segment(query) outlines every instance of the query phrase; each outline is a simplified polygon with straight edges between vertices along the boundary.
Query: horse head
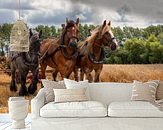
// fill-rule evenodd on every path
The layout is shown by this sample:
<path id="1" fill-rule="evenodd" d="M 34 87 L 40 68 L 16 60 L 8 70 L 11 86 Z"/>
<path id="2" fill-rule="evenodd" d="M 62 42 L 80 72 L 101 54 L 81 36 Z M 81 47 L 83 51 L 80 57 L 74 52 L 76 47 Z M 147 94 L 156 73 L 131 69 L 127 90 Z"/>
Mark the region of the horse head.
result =
<path id="1" fill-rule="evenodd" d="M 63 30 L 62 39 L 62 44 L 66 45 L 72 48 L 77 48 L 78 39 L 78 35 L 79 31 L 78 29 L 79 19 L 78 17 L 75 23 L 75 21 L 66 19 L 66 25 L 62 26 Z"/>
<path id="2" fill-rule="evenodd" d="M 101 25 L 98 35 L 98 38 L 101 39 L 104 45 L 104 46 L 108 46 L 112 49 L 110 50 L 115 50 L 118 46 L 118 44 L 111 29 L 111 22 L 109 21 L 108 25 L 106 21 L 106 19 L 103 23 L 102 27 Z"/>
<path id="3" fill-rule="evenodd" d="M 31 60 L 31 62 L 36 63 L 38 62 L 38 58 L 40 55 L 40 51 L 41 39 L 40 41 L 42 34 L 42 29 L 39 33 L 37 32 L 33 34 L 32 30 L 30 28 L 29 42 L 30 43 L 29 46 L 29 53 Z"/>

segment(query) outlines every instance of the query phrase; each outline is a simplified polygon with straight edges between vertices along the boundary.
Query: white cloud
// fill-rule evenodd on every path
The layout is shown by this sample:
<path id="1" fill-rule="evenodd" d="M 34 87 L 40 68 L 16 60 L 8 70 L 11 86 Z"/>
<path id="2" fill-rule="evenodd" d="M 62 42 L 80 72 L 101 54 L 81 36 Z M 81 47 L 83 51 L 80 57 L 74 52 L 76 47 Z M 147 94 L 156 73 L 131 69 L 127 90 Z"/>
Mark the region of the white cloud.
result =
<path id="1" fill-rule="evenodd" d="M 12 23 L 16 21 L 17 18 L 16 13 L 17 12 L 13 11 L 1 9 L 0 12 L 0 24 L 5 23 L 11 23 L 12 21 Z"/>
<path id="2" fill-rule="evenodd" d="M 86 20 L 87 18 L 82 14 L 78 14 L 74 17 L 81 19 L 79 20 Z"/>
<path id="3" fill-rule="evenodd" d="M 66 17 L 70 18 L 75 20 L 78 16 L 80 18 L 80 22 L 85 23 L 97 24 L 101 24 L 102 23 L 104 19 L 112 21 L 112 25 L 115 26 L 140 26 L 138 27 L 146 26 L 152 23 L 153 24 L 158 24 L 156 23 L 162 24 L 163 22 L 163 13 L 162 8 L 163 4 L 162 0 L 152 1 L 154 0 L 21 0 L 21 15 L 22 19 L 26 21 L 28 24 L 33 25 L 43 24 L 50 25 L 58 25 L 65 22 Z M 0 6 L 0 23 L 11 22 L 11 23 L 15 22 L 15 19 L 18 18 L 18 14 L 16 11 L 17 7 L 17 3 L 13 0 L 0 0 L 1 5 Z M 8 16 L 5 19 L 4 16 Z"/>

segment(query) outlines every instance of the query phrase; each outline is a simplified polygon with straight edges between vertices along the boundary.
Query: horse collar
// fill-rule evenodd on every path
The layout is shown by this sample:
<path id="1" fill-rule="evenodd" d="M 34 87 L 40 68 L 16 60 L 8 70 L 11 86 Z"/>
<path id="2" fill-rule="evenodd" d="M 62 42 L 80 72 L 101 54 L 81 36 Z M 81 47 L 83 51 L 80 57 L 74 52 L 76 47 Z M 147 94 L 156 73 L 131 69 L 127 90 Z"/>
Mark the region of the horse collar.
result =
<path id="1" fill-rule="evenodd" d="M 60 48 L 62 53 L 64 57 L 68 59 L 72 59 L 75 58 L 76 59 L 78 55 L 78 52 L 75 48 L 73 51 L 72 55 L 69 56 L 67 50 L 66 51 L 65 47 L 62 47 Z"/>
<path id="2" fill-rule="evenodd" d="M 101 48 L 101 52 L 100 57 L 98 61 L 96 60 L 93 53 L 89 52 L 88 57 L 91 62 L 95 64 L 103 64 L 103 60 L 105 57 L 105 53 L 104 48 Z"/>

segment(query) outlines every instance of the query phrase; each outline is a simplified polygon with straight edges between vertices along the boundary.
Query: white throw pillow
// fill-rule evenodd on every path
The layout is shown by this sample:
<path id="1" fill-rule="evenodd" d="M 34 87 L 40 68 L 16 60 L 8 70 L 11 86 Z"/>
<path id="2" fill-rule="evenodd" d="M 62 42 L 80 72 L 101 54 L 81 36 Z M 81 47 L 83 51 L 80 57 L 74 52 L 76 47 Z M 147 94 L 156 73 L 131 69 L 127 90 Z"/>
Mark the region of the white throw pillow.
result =
<path id="1" fill-rule="evenodd" d="M 55 82 L 57 81 L 52 81 L 44 79 L 41 79 L 41 81 L 44 87 L 45 93 L 45 103 L 48 103 L 54 101 L 55 96 L 53 90 L 54 89 L 65 89 L 65 86 L 63 81 Z"/>
<path id="2" fill-rule="evenodd" d="M 132 95 L 131 100 L 138 101 L 149 101 L 154 102 L 156 98 L 156 92 L 159 81 L 160 80 L 154 80 L 143 83 L 138 81 L 134 80 L 133 84 Z"/>
<path id="3" fill-rule="evenodd" d="M 77 82 L 77 81 L 72 80 L 64 78 L 64 82 L 67 89 L 73 89 L 86 88 L 86 95 L 90 101 L 89 87 L 89 85 L 88 80 L 82 81 Z"/>
<path id="4" fill-rule="evenodd" d="M 70 102 L 74 102 L 87 101 L 88 99 L 86 95 L 85 94 L 86 88 L 80 88 L 78 89 L 53 89 L 55 97 L 55 103 Z"/>

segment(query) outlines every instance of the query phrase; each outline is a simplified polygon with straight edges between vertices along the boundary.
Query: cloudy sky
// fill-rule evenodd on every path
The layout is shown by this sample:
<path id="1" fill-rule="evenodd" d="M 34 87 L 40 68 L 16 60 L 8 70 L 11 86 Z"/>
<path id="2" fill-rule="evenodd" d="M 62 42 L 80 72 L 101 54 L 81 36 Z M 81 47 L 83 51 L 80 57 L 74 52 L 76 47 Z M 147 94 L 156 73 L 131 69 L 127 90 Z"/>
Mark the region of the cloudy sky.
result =
<path id="1" fill-rule="evenodd" d="M 66 17 L 73 19 L 80 18 L 80 22 L 84 24 L 84 23 L 93 24 L 101 24 L 104 19 L 112 21 L 112 26 L 126 26 L 143 27 L 153 24 L 151 25 L 163 24 L 163 0 L 21 0 L 21 18 L 30 26 L 36 26 L 39 24 L 50 25 L 54 25 L 59 26 L 60 24 L 65 22 Z M 5 23 L 14 23 L 18 18 L 18 0 L 0 0 L 0 24 Z"/>

